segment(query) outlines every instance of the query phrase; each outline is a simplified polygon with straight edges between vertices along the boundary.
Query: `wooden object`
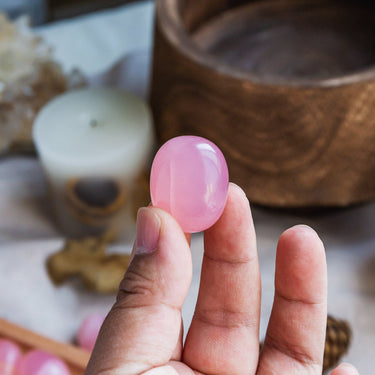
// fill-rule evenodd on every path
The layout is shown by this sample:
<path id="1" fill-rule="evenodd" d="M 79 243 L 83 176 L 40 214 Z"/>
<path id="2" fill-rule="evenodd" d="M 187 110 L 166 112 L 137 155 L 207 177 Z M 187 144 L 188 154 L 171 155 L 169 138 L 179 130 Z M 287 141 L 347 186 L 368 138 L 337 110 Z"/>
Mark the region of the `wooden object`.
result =
<path id="1" fill-rule="evenodd" d="M 210 139 L 221 148 L 228 161 L 231 180 L 242 186 L 251 201 L 264 205 L 284 207 L 343 206 L 375 198 L 375 70 L 374 35 L 375 13 L 370 1 L 289 0 L 264 1 L 226 0 L 157 0 L 154 60 L 151 98 L 159 140 L 163 142 L 172 137 L 184 134 L 199 135 Z"/>
<path id="2" fill-rule="evenodd" d="M 10 339 L 17 343 L 24 351 L 35 349 L 43 350 L 55 355 L 65 361 L 71 371 L 71 375 L 83 375 L 89 359 L 90 355 L 88 351 L 69 345 L 57 342 L 34 333 L 4 320 L 0 319 L 0 338 Z"/>
<path id="3" fill-rule="evenodd" d="M 109 232 L 100 237 L 86 237 L 78 239 L 70 239 L 66 241 L 62 249 L 50 255 L 47 260 L 46 264 L 48 273 L 54 284 L 59 285 L 73 277 L 81 279 L 86 287 L 98 293 L 107 293 L 112 294 L 117 292 L 121 281 L 130 263 L 131 254 L 106 253 L 106 249 L 109 243 L 113 241 L 114 233 Z"/>
<path id="4" fill-rule="evenodd" d="M 326 338 L 324 354 L 324 359 L 323 366 L 324 370 L 331 369 L 336 366 L 344 355 L 348 352 L 352 339 L 352 332 L 349 323 L 343 320 L 336 319 L 331 316 L 328 316 L 327 323 Z"/>

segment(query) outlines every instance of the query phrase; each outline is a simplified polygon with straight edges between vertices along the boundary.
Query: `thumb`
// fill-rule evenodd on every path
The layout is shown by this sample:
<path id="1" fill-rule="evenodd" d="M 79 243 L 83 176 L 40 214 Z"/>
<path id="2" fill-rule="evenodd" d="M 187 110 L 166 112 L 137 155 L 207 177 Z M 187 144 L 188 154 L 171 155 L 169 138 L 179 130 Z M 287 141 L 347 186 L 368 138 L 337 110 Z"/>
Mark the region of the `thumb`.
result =
<path id="1" fill-rule="evenodd" d="M 137 236 L 133 250 L 133 258 L 121 284 L 116 302 L 104 322 L 91 358 L 84 375 L 110 374 L 123 375 L 129 375 L 142 373 L 152 368 L 167 364 L 176 352 L 176 347 L 182 347 L 181 324 L 181 309 L 190 285 L 192 274 L 192 266 L 191 255 L 188 242 L 181 228 L 172 216 L 160 209 L 152 207 L 139 209 L 137 220 Z"/>

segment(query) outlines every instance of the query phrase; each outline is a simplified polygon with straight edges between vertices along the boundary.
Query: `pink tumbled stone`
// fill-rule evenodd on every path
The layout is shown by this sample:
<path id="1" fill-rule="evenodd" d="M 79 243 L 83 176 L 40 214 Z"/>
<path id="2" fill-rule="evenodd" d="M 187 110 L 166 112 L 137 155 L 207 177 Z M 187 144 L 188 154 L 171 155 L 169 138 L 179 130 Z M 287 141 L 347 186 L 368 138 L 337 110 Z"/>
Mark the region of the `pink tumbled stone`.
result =
<path id="1" fill-rule="evenodd" d="M 38 350 L 34 350 L 27 353 L 20 361 L 17 366 L 17 375 L 71 375 L 70 371 L 65 363 L 60 359 L 46 352 Z"/>
<path id="2" fill-rule="evenodd" d="M 21 356 L 21 350 L 18 345 L 11 341 L 3 339 L 0 340 L 0 375 L 15 375 L 15 370 L 16 364 L 19 360 Z"/>
<path id="3" fill-rule="evenodd" d="M 228 191 L 229 178 L 227 165 L 224 156 L 218 147 L 210 141 L 204 138 L 195 136 L 182 136 L 171 139 L 159 149 L 154 159 L 151 171 L 150 185 L 152 205 L 161 208 L 172 214 L 186 233 L 200 232 L 212 226 L 220 217 L 225 207 Z"/>
<path id="4" fill-rule="evenodd" d="M 105 314 L 92 314 L 85 319 L 82 324 L 79 330 L 77 335 L 77 339 L 79 346 L 90 351 L 92 351 L 95 345 L 96 340 L 101 327 L 103 323 L 105 318 Z"/>

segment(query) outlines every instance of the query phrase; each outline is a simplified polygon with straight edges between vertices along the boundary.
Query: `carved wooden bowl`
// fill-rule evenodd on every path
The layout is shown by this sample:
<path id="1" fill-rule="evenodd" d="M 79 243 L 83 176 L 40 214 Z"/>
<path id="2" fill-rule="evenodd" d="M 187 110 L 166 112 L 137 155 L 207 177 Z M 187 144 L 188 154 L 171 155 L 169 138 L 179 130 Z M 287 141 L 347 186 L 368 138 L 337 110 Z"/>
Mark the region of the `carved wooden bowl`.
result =
<path id="1" fill-rule="evenodd" d="M 370 1 L 284 0 L 267 1 L 223 0 L 157 0 L 154 63 L 151 99 L 160 142 L 177 135 L 194 134 L 209 138 L 221 148 L 227 159 L 232 180 L 243 187 L 251 201 L 266 205 L 283 207 L 342 206 L 373 199 L 375 194 L 375 13 Z"/>

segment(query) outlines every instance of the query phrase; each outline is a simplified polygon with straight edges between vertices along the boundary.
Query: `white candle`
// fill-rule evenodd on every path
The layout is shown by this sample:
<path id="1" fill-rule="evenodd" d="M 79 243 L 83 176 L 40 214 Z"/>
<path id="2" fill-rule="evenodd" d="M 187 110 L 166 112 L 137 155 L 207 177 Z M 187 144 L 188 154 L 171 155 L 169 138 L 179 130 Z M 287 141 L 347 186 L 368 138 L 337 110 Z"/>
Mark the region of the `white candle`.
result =
<path id="1" fill-rule="evenodd" d="M 151 112 L 146 103 L 136 96 L 113 89 L 84 89 L 66 93 L 49 102 L 39 113 L 34 123 L 33 137 L 50 186 L 57 218 L 66 235 L 71 236 L 79 236 L 91 234 L 98 234 L 108 231 L 131 233 L 133 220 L 131 211 L 132 191 L 136 188 L 135 181 L 148 166 L 154 142 Z"/>

